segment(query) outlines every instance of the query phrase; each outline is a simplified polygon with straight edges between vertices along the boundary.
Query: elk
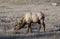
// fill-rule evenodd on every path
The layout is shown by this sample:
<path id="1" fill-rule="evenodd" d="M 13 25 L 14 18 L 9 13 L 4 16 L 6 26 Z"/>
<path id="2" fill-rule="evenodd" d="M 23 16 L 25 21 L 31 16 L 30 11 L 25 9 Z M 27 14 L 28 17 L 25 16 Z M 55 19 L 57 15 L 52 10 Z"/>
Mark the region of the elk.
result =
<path id="1" fill-rule="evenodd" d="M 18 30 L 22 28 L 27 24 L 28 25 L 27 34 L 29 32 L 33 33 L 32 32 L 31 24 L 34 23 L 38 23 L 40 25 L 38 31 L 39 32 L 41 28 L 42 25 L 44 29 L 44 33 L 45 31 L 45 22 L 44 21 L 45 17 L 43 13 L 44 12 L 27 12 L 29 13 L 25 13 L 22 17 L 22 18 L 19 23 L 16 24 L 14 30 Z"/>

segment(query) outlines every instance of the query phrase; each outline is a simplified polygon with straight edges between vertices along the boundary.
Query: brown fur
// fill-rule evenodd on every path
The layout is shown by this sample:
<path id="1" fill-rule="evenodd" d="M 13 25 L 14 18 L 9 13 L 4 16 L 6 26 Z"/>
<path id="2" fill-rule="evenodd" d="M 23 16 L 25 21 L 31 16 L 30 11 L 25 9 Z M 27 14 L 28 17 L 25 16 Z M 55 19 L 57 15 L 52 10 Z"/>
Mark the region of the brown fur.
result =
<path id="1" fill-rule="evenodd" d="M 40 24 L 40 26 L 38 32 L 40 31 L 42 25 L 44 29 L 45 32 L 45 25 L 44 21 L 45 17 L 43 13 L 41 12 L 40 11 L 41 15 L 41 19 L 37 19 L 39 20 L 37 22 L 33 22 L 33 19 L 31 22 L 27 22 L 24 18 L 25 16 L 19 21 L 22 23 L 17 23 L 17 24 L 14 29 L 17 30 L 21 29 L 22 28 L 27 24 L 28 24 L 27 34 L 28 32 L 32 32 L 31 25 L 31 23 L 36 23 Z"/>

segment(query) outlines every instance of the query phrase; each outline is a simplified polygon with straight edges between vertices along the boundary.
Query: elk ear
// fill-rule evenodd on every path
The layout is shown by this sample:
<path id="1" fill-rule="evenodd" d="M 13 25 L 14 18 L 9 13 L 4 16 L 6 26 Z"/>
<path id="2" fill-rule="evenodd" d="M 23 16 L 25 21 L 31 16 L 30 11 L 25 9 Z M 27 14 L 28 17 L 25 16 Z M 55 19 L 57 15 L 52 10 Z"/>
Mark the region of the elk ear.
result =
<path id="1" fill-rule="evenodd" d="M 22 23 L 22 20 L 20 20 L 19 23 Z"/>

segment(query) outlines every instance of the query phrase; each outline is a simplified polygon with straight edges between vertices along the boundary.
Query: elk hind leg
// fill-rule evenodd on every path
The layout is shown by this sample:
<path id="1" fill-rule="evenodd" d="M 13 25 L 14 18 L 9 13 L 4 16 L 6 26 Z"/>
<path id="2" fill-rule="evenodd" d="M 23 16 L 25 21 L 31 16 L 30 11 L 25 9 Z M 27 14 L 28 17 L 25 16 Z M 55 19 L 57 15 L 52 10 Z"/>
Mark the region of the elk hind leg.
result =
<path id="1" fill-rule="evenodd" d="M 41 19 L 40 22 L 41 22 L 41 26 L 43 26 L 44 30 L 44 32 L 46 32 L 45 29 L 45 24 L 44 19 Z"/>

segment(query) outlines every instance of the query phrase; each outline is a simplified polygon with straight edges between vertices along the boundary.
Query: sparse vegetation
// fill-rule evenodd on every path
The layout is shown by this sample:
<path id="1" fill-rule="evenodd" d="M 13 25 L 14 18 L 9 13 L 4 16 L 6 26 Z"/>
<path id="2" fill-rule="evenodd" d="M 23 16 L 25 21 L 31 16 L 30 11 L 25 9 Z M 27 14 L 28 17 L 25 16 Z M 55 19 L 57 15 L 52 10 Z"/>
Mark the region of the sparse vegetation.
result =
<path id="1" fill-rule="evenodd" d="M 60 39 L 59 35 L 60 37 L 60 6 L 56 6 L 52 6 L 50 2 L 48 3 L 49 2 L 44 0 L 40 1 L 42 0 L 36 0 L 38 1 L 35 0 L 31 2 L 31 0 L 27 1 L 29 0 L 23 0 L 25 1 L 21 0 L 0 0 L 0 38 L 3 39 L 7 38 L 7 39 L 11 38 L 12 39 L 16 39 L 14 38 L 21 39 L 19 38 L 24 39 L 24 38 L 29 39 L 33 39 L 31 38 L 38 39 Z M 37 33 L 38 27 L 35 27 L 40 25 L 34 24 L 32 26 L 33 33 L 30 33 L 26 34 L 25 32 L 27 28 L 27 25 L 22 29 L 16 32 L 20 33 L 18 34 L 14 34 L 15 31 L 13 30 L 16 23 L 19 22 L 20 18 L 21 19 L 22 14 L 26 13 L 27 12 L 38 12 L 42 11 L 45 15 L 46 29 L 46 33 L 43 32 L 43 28 L 41 28 L 41 32 Z M 55 2 L 52 3 L 56 3 L 56 1 L 57 0 L 54 0 Z M 59 0 L 58 1 L 57 5 L 58 5 L 59 1 Z M 51 2 L 52 2 L 52 1 L 51 0 Z"/>

